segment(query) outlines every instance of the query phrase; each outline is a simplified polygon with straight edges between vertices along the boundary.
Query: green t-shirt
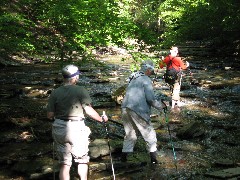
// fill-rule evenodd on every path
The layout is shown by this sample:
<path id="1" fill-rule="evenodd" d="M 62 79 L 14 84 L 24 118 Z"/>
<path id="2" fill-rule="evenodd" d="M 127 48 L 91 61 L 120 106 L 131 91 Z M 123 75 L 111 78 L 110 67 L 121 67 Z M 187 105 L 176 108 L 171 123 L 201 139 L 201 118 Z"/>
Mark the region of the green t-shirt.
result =
<path id="1" fill-rule="evenodd" d="M 84 118 L 83 109 L 86 105 L 88 105 L 92 102 L 90 97 L 89 94 L 85 88 L 77 85 L 69 85 L 67 86 L 62 86 L 56 89 L 52 92 L 48 101 L 47 110 L 49 112 L 54 112 L 54 114 L 55 118 L 60 119 L 77 119 Z"/>

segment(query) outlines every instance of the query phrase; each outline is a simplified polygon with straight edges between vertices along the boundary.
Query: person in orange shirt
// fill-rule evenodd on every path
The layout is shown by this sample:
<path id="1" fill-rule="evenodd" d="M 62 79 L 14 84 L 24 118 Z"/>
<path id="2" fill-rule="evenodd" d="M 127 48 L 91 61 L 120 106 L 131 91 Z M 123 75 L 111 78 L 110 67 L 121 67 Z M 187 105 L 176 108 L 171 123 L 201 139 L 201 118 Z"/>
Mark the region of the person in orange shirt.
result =
<path id="1" fill-rule="evenodd" d="M 165 65 L 166 67 L 166 72 L 164 76 L 166 84 L 167 83 L 168 83 L 172 92 L 172 108 L 176 107 L 174 106 L 179 106 L 180 100 L 180 96 L 179 96 L 181 84 L 181 70 L 186 70 L 189 65 L 189 64 L 186 60 L 186 64 L 182 61 L 181 57 L 178 57 L 178 47 L 172 47 L 170 51 L 170 54 L 163 59 L 163 60 L 159 62 L 159 67 L 162 69 Z"/>

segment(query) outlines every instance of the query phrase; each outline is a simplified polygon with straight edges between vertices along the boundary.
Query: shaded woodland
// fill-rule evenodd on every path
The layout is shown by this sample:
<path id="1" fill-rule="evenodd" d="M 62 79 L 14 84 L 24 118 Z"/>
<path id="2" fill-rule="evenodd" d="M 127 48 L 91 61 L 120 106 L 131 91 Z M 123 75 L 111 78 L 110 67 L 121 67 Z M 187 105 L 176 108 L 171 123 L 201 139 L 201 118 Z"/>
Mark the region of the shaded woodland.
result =
<path id="1" fill-rule="evenodd" d="M 45 61 L 49 61 L 53 60 L 52 53 L 55 60 L 71 60 L 75 58 L 76 54 L 80 55 L 85 60 L 91 59 L 93 51 L 102 47 L 116 46 L 125 48 L 129 50 L 136 49 L 140 52 L 144 51 L 147 46 L 151 46 L 150 51 L 158 51 L 176 44 L 184 44 L 190 41 L 205 42 L 214 49 L 217 55 L 239 55 L 240 13 L 240 2 L 237 0 L 184 0 L 180 1 L 176 0 L 128 0 L 124 1 L 118 0 L 113 1 L 109 0 L 104 0 L 100 1 L 96 0 L 86 1 L 79 0 L 75 1 L 45 0 L 2 0 L 0 3 L 1 7 L 0 14 L 0 36 L 1 40 L 0 45 L 1 58 L 12 59 L 15 55 L 41 59 Z"/>
<path id="2" fill-rule="evenodd" d="M 0 0 L 0 9 L 0 88 L 0 151 L 1 155 L 0 162 L 0 179 L 8 180 L 31 179 L 54 179 L 52 174 L 58 174 L 57 161 L 52 148 L 51 122 L 46 119 L 46 104 L 51 91 L 62 84 L 60 69 L 63 65 L 71 63 L 76 64 L 82 72 L 79 83 L 88 89 L 93 100 L 93 105 L 99 113 L 106 111 L 111 121 L 108 122 L 113 156 L 117 179 L 207 179 L 240 178 L 239 155 L 240 140 L 239 126 L 240 78 L 239 74 L 240 32 L 240 0 L 104 0 L 4 0 Z M 125 87 L 127 78 L 138 66 L 141 61 L 151 57 L 157 65 L 159 58 L 168 53 L 169 47 L 177 45 L 184 60 L 190 61 L 190 72 L 185 72 L 181 92 L 181 98 L 183 105 L 180 112 L 176 113 L 169 111 L 170 128 L 177 156 L 177 170 L 175 169 L 172 151 L 164 116 L 158 112 L 153 112 L 152 121 L 158 137 L 158 148 L 163 154 L 159 156 L 161 164 L 153 168 L 149 163 L 149 158 L 142 138 L 136 147 L 136 152 L 130 158 L 128 163 L 119 162 L 124 132 L 121 122 L 121 110 L 118 97 L 122 98 L 122 94 L 113 94 Z M 112 173 L 109 162 L 109 149 L 106 143 L 106 133 L 102 124 L 94 123 L 87 117 L 87 122 L 92 131 L 90 152 L 91 156 L 89 179 L 112 179 Z M 169 88 L 162 78 L 164 71 L 157 68 L 154 85 L 157 98 L 162 98 L 169 103 L 171 98 Z M 76 169 L 72 169 L 71 177 L 76 179 Z"/>

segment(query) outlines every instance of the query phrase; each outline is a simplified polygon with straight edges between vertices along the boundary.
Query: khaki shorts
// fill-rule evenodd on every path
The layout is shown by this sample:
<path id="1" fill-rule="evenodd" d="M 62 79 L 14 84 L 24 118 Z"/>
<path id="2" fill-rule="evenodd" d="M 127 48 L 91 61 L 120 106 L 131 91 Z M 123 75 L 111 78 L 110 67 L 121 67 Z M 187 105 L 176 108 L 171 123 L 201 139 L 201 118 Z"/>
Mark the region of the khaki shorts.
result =
<path id="1" fill-rule="evenodd" d="M 89 143 L 89 136 L 91 132 L 89 128 L 85 125 L 84 121 L 70 121 L 72 122 L 56 119 L 53 124 L 52 127 L 52 134 L 54 141 L 54 146 L 58 156 L 59 161 L 61 164 L 65 164 L 71 166 L 72 164 L 72 160 L 73 158 L 75 162 L 80 163 L 88 163 L 89 161 L 88 151 L 90 150 L 88 149 Z"/>

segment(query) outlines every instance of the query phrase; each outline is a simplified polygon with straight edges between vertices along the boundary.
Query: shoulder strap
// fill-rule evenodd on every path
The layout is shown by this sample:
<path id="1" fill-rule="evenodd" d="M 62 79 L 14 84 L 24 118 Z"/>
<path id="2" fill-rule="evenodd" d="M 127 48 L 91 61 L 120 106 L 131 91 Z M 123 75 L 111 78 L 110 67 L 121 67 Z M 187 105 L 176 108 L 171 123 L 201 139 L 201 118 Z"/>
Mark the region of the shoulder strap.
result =
<path id="1" fill-rule="evenodd" d="M 141 72 L 137 72 L 139 73 L 135 73 L 130 76 L 128 80 L 129 84 L 133 79 L 136 79 L 141 76 L 145 76 L 145 73 Z"/>
<path id="2" fill-rule="evenodd" d="M 171 65 L 172 67 L 172 63 L 174 63 L 176 65 L 173 61 L 173 59 L 176 57 L 171 58 L 169 54 L 169 59 L 170 59 L 169 63 L 167 65 L 167 70 Z"/>
<path id="3" fill-rule="evenodd" d="M 167 69 L 171 66 L 172 66 L 173 61 L 171 61 L 175 58 L 171 58 L 170 55 L 168 56 L 170 61 L 169 62 L 167 65 Z"/>

